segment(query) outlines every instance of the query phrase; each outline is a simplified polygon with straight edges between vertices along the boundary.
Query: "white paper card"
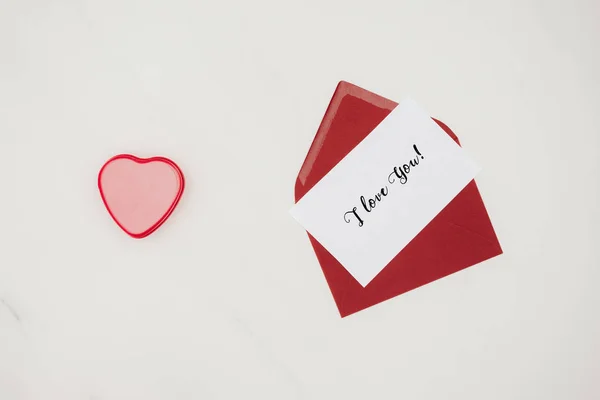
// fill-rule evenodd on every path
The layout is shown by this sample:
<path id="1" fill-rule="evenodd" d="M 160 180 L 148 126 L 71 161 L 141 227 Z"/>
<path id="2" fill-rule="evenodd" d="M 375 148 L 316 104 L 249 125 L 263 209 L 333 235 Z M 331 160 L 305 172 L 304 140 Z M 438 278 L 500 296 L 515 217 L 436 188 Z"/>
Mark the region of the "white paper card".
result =
<path id="1" fill-rule="evenodd" d="M 366 286 L 477 174 L 479 168 L 455 142 L 413 100 L 405 100 L 392 111 L 379 125 L 307 193 L 292 209 L 291 213 L 298 222 L 345 267 L 362 286 Z"/>

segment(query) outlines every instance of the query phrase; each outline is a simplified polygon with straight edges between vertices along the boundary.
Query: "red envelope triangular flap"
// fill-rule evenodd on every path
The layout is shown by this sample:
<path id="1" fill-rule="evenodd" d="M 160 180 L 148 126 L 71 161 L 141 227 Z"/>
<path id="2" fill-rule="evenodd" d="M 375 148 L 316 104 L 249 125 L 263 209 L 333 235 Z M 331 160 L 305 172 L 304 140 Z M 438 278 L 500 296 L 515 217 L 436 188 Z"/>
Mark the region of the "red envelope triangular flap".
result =
<path id="1" fill-rule="evenodd" d="M 338 85 L 298 175 L 295 190 L 296 202 L 321 179 L 355 147 L 393 110 L 397 103 L 365 90 L 349 83 L 342 81 Z M 340 124 L 340 121 L 353 129 L 346 134 L 329 135 L 332 124 Z M 363 108 L 369 108 L 366 113 Z M 326 157 L 319 156 L 326 153 Z M 365 134 L 356 134 L 358 132 Z"/>
<path id="2" fill-rule="evenodd" d="M 311 242 L 342 317 L 346 316 L 473 265 L 502 253 L 501 248 L 474 180 L 473 181 L 454 198 L 383 270 L 373 281 L 363 288 L 339 262 L 309 234 Z M 296 202 L 321 179 L 386 117 L 397 104 L 373 93 L 346 82 L 340 82 L 335 92 L 296 181 L 295 196 Z M 458 138 L 444 123 L 436 121 L 458 144 Z"/>

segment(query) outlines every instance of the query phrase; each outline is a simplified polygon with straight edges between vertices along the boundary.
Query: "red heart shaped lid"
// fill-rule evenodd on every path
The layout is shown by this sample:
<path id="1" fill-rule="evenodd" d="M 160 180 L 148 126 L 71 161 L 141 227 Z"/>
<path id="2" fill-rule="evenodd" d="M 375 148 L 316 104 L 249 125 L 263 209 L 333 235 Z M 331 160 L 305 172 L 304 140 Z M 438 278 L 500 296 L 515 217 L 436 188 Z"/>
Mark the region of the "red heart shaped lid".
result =
<path id="1" fill-rule="evenodd" d="M 98 177 L 98 185 L 102 199 L 109 213 L 118 226 L 129 235 L 135 238 L 143 238 L 151 234 L 165 222 L 178 204 L 184 189 L 184 177 L 179 167 L 172 161 L 164 157 L 141 158 L 128 154 L 121 154 L 109 159 L 100 170 Z"/>

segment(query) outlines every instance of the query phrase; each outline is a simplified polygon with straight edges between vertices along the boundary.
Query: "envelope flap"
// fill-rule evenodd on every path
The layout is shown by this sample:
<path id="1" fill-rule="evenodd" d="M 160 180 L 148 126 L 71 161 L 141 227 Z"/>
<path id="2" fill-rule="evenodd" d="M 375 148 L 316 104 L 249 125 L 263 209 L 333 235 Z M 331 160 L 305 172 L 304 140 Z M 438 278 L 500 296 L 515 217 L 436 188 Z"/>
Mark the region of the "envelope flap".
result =
<path id="1" fill-rule="evenodd" d="M 398 104 L 392 101 L 342 80 L 338 85 L 299 173 L 296 183 L 295 194 L 296 202 L 301 198 L 375 128 L 391 111 Z"/>

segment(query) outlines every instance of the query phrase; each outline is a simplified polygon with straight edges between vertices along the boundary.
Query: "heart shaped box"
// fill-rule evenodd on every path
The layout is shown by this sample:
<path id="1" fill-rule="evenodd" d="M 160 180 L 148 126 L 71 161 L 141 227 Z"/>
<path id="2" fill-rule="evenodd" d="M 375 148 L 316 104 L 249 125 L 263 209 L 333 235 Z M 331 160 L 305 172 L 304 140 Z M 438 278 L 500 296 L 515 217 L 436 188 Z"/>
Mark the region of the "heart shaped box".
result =
<path id="1" fill-rule="evenodd" d="M 122 154 L 111 158 L 102 167 L 98 176 L 98 186 L 103 202 L 112 218 L 121 229 L 132 237 L 138 239 L 146 237 L 159 228 L 169 217 L 177 205 L 183 193 L 185 184 L 184 177 L 179 167 L 172 161 L 164 157 L 141 158 L 128 154 Z"/>

